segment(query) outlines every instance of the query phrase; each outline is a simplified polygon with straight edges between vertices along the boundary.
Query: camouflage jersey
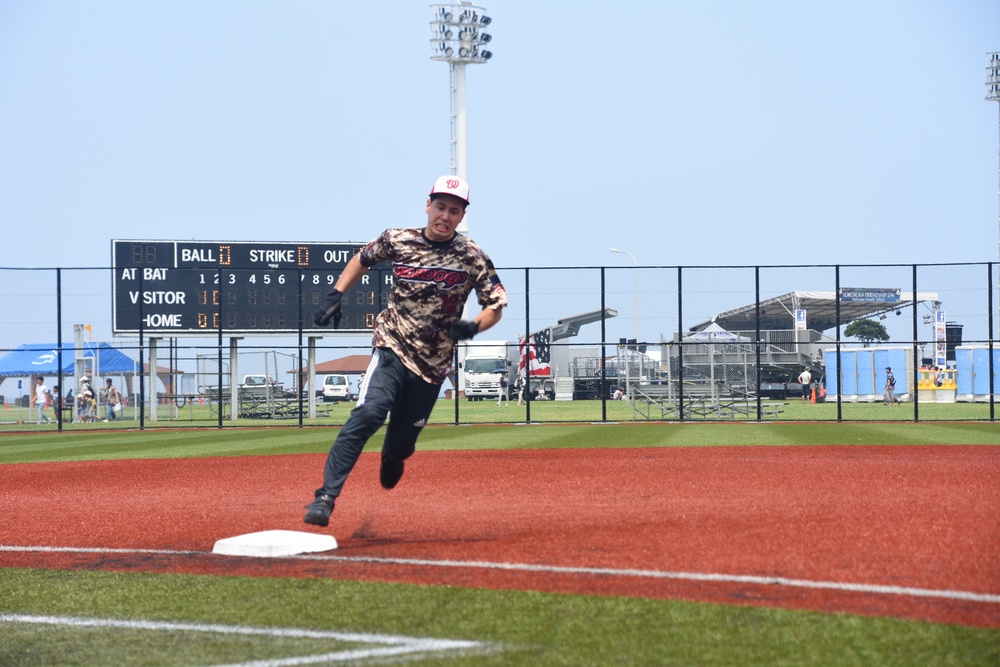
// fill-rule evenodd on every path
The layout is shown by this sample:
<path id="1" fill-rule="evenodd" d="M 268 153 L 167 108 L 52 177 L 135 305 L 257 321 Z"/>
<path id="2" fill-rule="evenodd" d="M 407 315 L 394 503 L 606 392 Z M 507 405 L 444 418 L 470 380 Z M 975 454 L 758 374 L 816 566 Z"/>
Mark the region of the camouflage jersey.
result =
<path id="1" fill-rule="evenodd" d="M 394 351 L 404 365 L 430 384 L 442 384 L 453 362 L 454 342 L 450 335 L 450 325 L 462 317 L 465 304 L 472 290 L 476 290 L 479 305 L 485 308 L 502 309 L 507 303 L 506 293 L 490 259 L 482 249 L 471 240 L 458 233 L 446 242 L 434 242 L 425 237 L 423 228 L 387 229 L 363 249 L 359 258 L 362 265 L 369 268 L 385 260 L 392 263 L 392 286 L 387 306 L 376 318 L 372 347 L 385 347 Z"/>

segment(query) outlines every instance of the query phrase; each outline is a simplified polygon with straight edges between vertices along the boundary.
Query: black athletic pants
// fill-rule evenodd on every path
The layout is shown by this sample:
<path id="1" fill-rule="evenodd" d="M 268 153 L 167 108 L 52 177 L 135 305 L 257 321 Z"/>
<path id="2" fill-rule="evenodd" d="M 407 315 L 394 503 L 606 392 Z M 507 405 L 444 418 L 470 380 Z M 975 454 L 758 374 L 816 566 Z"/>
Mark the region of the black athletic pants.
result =
<path id="1" fill-rule="evenodd" d="M 367 370 L 357 403 L 330 450 L 324 472 L 324 486 L 316 490 L 316 496 L 324 494 L 337 497 L 369 438 L 382 426 L 391 412 L 382 449 L 382 456 L 392 461 L 402 461 L 413 455 L 416 441 L 437 399 L 441 385 L 428 383 L 407 368 L 392 351 L 386 348 L 376 348 Z"/>

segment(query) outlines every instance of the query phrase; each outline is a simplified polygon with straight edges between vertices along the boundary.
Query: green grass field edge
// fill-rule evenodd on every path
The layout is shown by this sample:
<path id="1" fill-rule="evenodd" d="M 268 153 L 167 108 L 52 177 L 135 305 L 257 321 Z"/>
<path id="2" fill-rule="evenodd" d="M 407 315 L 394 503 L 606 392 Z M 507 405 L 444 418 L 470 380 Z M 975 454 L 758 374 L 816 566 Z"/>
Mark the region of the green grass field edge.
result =
<path id="1" fill-rule="evenodd" d="M 917 621 L 678 601 L 311 579 L 289 579 L 8 569 L 0 571 L 0 606 L 4 613 L 222 624 L 257 627 L 304 628 L 467 640 L 486 643 L 490 650 L 469 655 L 445 655 L 420 659 L 420 665 L 744 665 L 994 665 L 1000 663 L 1000 631 Z M 114 630 L 84 632 L 75 628 L 1 623 L 0 664 L 10 666 L 48 664 L 226 664 L 253 658 L 224 643 L 220 646 L 189 634 L 165 638 L 149 632 Z M 145 649 L 135 663 L 130 648 L 138 641 Z M 321 650 L 312 644 L 283 649 L 300 652 Z"/>

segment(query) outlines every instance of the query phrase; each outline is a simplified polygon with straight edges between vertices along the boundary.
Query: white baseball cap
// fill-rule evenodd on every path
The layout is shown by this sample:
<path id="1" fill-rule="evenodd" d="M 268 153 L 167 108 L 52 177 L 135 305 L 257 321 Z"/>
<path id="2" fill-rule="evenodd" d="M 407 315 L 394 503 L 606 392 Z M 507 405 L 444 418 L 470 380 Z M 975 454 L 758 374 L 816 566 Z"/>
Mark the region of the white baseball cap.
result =
<path id="1" fill-rule="evenodd" d="M 80 378 L 80 382 L 85 383 L 89 382 L 89 377 L 85 376 L 84 376 Z"/>
<path id="2" fill-rule="evenodd" d="M 446 194 L 454 196 L 464 201 L 469 204 L 470 187 L 464 180 L 457 176 L 453 175 L 445 175 L 439 177 L 434 183 L 430 193 L 431 196 L 438 194 Z"/>

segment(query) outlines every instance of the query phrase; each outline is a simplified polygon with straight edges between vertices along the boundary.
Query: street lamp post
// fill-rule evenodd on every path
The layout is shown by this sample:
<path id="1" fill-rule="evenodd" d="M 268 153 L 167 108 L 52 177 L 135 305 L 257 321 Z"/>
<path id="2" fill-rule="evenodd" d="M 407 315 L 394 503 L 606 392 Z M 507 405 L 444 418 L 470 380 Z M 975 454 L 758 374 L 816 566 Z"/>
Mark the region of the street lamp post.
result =
<path id="1" fill-rule="evenodd" d="M 635 269 L 635 287 L 634 291 L 635 297 L 635 343 L 636 351 L 638 352 L 640 339 L 639 332 L 639 295 L 638 264 L 634 255 L 627 251 L 611 247 L 610 252 L 618 254 L 626 254 L 632 259 Z M 630 370 L 630 362 L 628 352 L 628 347 L 626 344 L 626 383 L 629 384 Z M 640 355 L 639 360 L 639 375 L 637 382 L 641 379 L 642 371 L 642 358 Z M 628 385 L 626 390 L 631 398 Z"/>
<path id="2" fill-rule="evenodd" d="M 485 15 L 485 9 L 465 1 L 452 4 L 431 5 L 431 36 L 430 43 L 432 60 L 449 63 L 451 173 L 467 181 L 466 108 L 466 76 L 465 65 L 470 64 L 484 64 L 494 55 L 484 47 L 492 40 L 492 36 L 482 30 L 492 22 L 491 17 Z M 467 234 L 469 230 L 466 217 L 457 228 L 458 232 Z"/>

